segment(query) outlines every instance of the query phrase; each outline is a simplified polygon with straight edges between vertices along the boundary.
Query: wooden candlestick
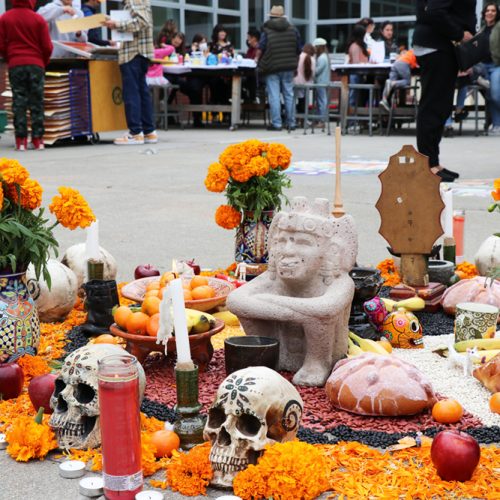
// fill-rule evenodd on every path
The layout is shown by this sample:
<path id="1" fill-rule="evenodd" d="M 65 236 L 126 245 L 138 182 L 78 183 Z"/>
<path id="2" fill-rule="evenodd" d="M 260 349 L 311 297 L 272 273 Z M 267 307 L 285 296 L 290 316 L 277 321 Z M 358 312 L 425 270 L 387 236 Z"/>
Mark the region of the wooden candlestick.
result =
<path id="1" fill-rule="evenodd" d="M 336 150 L 335 152 L 336 162 L 335 169 L 336 167 L 335 185 L 334 208 L 332 214 L 337 218 L 341 217 L 346 214 L 343 208 L 341 189 L 341 129 L 338 125 L 335 130 L 335 146 Z"/>

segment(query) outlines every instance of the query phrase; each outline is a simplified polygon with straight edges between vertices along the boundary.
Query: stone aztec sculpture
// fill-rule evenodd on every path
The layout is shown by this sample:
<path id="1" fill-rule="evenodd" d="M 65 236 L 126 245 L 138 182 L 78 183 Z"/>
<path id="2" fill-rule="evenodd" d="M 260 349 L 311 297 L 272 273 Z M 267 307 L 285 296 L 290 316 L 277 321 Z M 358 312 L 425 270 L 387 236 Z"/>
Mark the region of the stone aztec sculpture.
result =
<path id="1" fill-rule="evenodd" d="M 232 292 L 227 301 L 228 308 L 238 316 L 246 335 L 276 337 L 280 342 L 279 369 L 296 372 L 292 380 L 296 385 L 323 386 L 335 363 L 346 355 L 348 343 L 348 319 L 354 291 L 354 284 L 348 273 L 355 264 L 357 253 L 357 235 L 352 217 L 348 215 L 337 218 L 330 215 L 329 200 L 317 198 L 311 205 L 305 197 L 297 197 L 293 199 L 291 212 L 279 212 L 274 218 L 268 235 L 269 263 L 268 270 L 244 286 Z"/>

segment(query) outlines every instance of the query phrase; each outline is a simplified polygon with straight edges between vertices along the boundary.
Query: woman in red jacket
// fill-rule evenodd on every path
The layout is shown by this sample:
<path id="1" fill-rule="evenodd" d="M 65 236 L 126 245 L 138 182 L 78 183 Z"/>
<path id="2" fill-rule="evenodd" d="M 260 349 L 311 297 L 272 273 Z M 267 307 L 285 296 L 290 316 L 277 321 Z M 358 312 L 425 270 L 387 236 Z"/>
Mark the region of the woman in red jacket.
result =
<path id="1" fill-rule="evenodd" d="M 43 105 L 45 68 L 49 61 L 53 48 L 46 21 L 33 11 L 35 0 L 12 0 L 13 8 L 0 17 L 0 55 L 6 60 L 9 70 L 9 79 L 13 96 L 12 112 L 13 110 L 16 145 L 16 149 L 23 151 L 27 149 L 27 138 L 28 134 L 27 119 L 28 109 L 31 116 L 32 140 L 35 149 L 43 149 L 44 121 L 44 109 Z"/>

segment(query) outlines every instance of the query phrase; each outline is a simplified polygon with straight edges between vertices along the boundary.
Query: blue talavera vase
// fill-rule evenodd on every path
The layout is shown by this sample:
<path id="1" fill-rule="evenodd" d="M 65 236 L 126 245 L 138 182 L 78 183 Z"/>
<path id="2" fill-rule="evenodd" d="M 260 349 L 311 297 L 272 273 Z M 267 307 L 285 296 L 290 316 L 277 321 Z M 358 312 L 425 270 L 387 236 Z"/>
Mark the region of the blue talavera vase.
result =
<path id="1" fill-rule="evenodd" d="M 244 262 L 254 264 L 267 264 L 268 260 L 268 251 L 267 247 L 268 233 L 274 214 L 274 210 L 267 210 L 262 212 L 261 216 L 258 220 L 254 220 L 254 213 L 249 211 L 244 212 L 242 221 L 236 232 L 235 243 L 235 260 L 237 263 Z"/>
<path id="2" fill-rule="evenodd" d="M 35 303 L 29 292 L 25 272 L 10 273 L 0 273 L 0 355 L 7 354 L 11 362 L 25 354 L 36 355 L 40 337 L 40 324 Z"/>

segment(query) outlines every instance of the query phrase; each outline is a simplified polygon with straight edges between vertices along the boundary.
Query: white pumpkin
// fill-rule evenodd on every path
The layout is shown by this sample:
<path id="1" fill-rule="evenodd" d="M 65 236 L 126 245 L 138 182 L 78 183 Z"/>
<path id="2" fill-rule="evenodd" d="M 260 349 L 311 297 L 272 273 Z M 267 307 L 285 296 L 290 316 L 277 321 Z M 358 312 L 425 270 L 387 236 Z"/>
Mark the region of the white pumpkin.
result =
<path id="1" fill-rule="evenodd" d="M 500 267 L 500 237 L 493 235 L 489 237 L 482 243 L 475 256 L 475 264 L 481 276 L 486 276 L 496 267 Z"/>
<path id="2" fill-rule="evenodd" d="M 77 295 L 78 286 L 77 282 L 77 278 L 74 272 L 62 263 L 54 259 L 48 259 L 47 268 L 51 278 L 51 286 L 50 290 L 42 275 L 37 281 L 33 265 L 29 266 L 27 272 L 28 287 L 35 301 L 37 308 L 40 321 L 45 322 L 56 322 L 63 321 L 73 308 Z"/>
<path id="3" fill-rule="evenodd" d="M 78 282 L 78 287 L 79 289 L 86 280 L 87 272 L 87 262 L 88 258 L 86 254 L 86 247 L 85 243 L 81 243 L 72 246 L 67 249 L 62 259 L 62 262 L 71 269 L 76 275 Z M 115 259 L 108 251 L 101 247 L 99 247 L 100 251 L 100 259 L 104 264 L 103 280 L 115 280 L 117 273 L 117 264 Z"/>

